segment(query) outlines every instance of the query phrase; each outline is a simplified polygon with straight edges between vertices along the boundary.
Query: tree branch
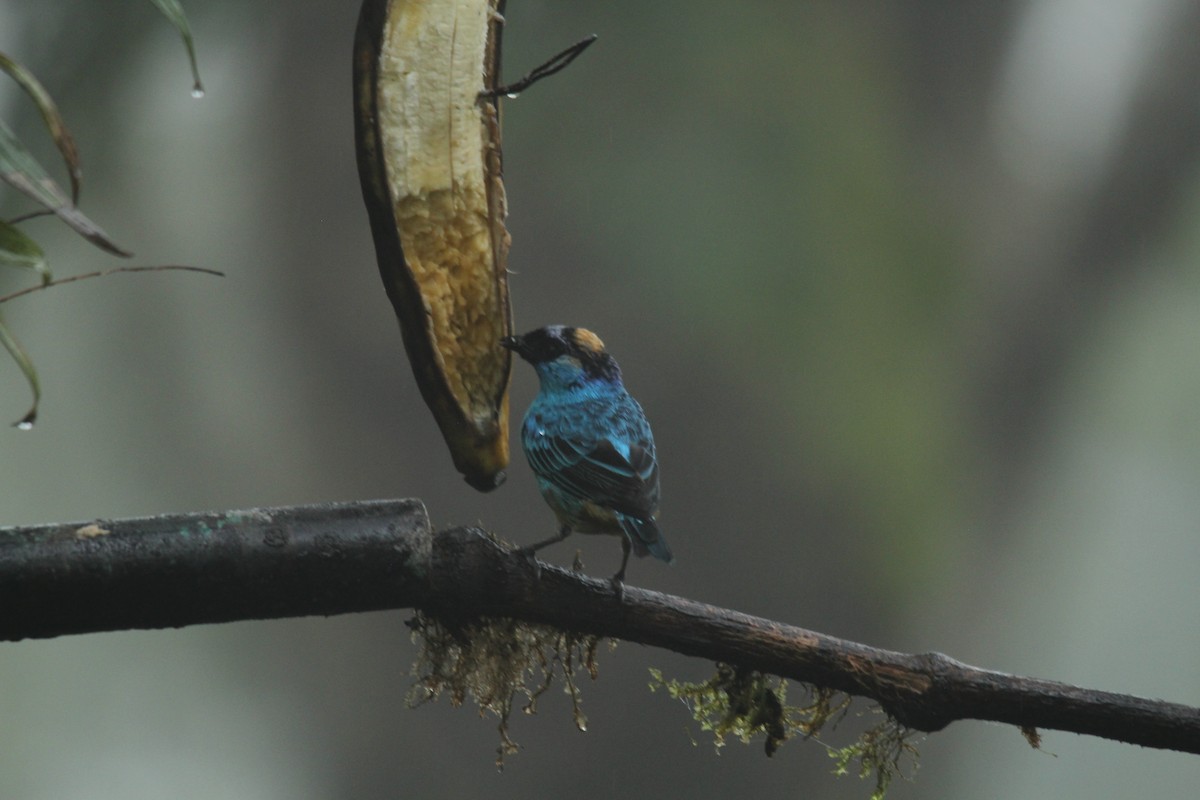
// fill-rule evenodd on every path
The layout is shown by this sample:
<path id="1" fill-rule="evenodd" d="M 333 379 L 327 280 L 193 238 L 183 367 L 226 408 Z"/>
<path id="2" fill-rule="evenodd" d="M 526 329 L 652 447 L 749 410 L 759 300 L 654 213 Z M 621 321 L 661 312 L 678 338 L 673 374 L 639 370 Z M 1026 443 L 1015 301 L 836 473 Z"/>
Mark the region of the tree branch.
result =
<path id="1" fill-rule="evenodd" d="M 431 540 L 427 513 L 419 500 L 394 501 L 160 516 L 148 518 L 0 529 L 0 641 L 114 630 L 178 627 L 197 624 L 321 614 L 325 615 L 411 606 L 422 600 Z"/>
<path id="2" fill-rule="evenodd" d="M 436 615 L 502 616 L 647 644 L 871 698 L 905 726 L 932 733 L 960 719 L 992 720 L 1031 729 L 1058 729 L 1141 745 L 1200 754 L 1200 709 L 979 669 L 937 653 L 905 655 L 677 597 L 626 586 L 624 602 L 617 601 L 609 583 L 546 565 L 536 572 L 524 558 L 501 547 L 477 529 L 459 528 L 433 534 L 423 505 L 414 499 L 170 516 L 0 530 L 0 641 L 78 633 L 416 607 Z"/>

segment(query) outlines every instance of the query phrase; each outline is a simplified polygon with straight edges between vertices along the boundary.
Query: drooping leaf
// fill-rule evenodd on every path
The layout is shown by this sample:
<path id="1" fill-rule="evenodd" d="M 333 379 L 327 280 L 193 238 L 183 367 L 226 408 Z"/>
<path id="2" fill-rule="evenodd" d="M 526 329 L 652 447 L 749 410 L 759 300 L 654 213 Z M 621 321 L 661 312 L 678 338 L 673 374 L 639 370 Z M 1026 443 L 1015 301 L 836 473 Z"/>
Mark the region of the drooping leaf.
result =
<path id="1" fill-rule="evenodd" d="M 127 257 L 131 254 L 119 247 L 103 230 L 80 211 L 15 135 L 7 125 L 0 121 L 0 178 L 51 211 L 83 237 L 97 246 L 113 254 Z"/>
<path id="2" fill-rule="evenodd" d="M 8 329 L 2 318 L 0 318 L 0 342 L 8 352 L 23 373 L 29 385 L 33 395 L 33 402 L 29 410 L 21 419 L 14 423 L 14 426 L 23 429 L 28 429 L 32 427 L 36 420 L 41 391 L 37 373 L 31 360 L 23 348 Z"/>
<path id="3" fill-rule="evenodd" d="M 192 37 L 187 19 L 182 7 L 178 0 L 150 0 L 176 28 L 179 32 L 187 50 L 194 81 L 193 96 L 200 97 L 205 93 L 199 75 L 196 56 Z"/>
<path id="4" fill-rule="evenodd" d="M 74 141 L 53 99 L 43 86 L 29 71 L 3 53 L 0 53 L 0 69 L 8 73 L 13 80 L 24 89 L 37 106 L 47 128 L 64 160 L 71 184 L 71 197 L 74 204 L 78 203 L 82 173 L 78 152 Z"/>
<path id="5" fill-rule="evenodd" d="M 44 252 L 38 244 L 19 229 L 0 220 L 0 265 L 30 269 L 40 274 L 44 286 L 53 280 Z"/>

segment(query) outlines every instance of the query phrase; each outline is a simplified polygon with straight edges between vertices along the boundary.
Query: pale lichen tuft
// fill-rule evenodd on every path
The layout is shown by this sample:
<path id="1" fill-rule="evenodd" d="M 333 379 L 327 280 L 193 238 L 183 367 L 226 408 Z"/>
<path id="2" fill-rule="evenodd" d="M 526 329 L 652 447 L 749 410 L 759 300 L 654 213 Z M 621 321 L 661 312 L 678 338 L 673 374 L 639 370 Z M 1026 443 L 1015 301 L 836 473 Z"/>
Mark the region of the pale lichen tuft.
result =
<path id="1" fill-rule="evenodd" d="M 576 677 L 581 669 L 594 681 L 598 676 L 596 653 L 601 638 L 503 618 L 475 618 L 467 620 L 442 619 L 419 611 L 408 623 L 421 650 L 412 670 L 417 679 L 409 694 L 409 705 L 420 705 L 447 693 L 453 706 L 461 706 L 469 696 L 478 706 L 481 715 L 488 711 L 498 717 L 500 740 L 496 765 L 502 769 L 505 756 L 516 753 L 519 745 L 509 737 L 508 723 L 517 697 L 523 698 L 522 712 L 536 714 L 538 699 L 550 688 L 556 675 L 560 676 L 571 702 L 574 723 L 578 729 L 585 732 L 587 719 L 582 710 L 582 696 Z"/>

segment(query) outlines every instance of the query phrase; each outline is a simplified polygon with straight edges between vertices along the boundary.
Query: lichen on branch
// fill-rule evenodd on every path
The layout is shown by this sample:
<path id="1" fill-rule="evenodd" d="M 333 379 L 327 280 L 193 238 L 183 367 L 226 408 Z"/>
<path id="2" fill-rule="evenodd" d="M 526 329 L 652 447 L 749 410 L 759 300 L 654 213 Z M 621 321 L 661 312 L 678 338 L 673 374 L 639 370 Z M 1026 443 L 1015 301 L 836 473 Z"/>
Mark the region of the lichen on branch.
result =
<path id="1" fill-rule="evenodd" d="M 518 752 L 519 746 L 509 735 L 508 723 L 517 697 L 524 698 L 522 712 L 534 715 L 539 698 L 549 689 L 556 675 L 560 676 L 566 693 L 571 698 L 574 724 L 581 731 L 586 731 L 586 717 L 582 710 L 582 696 L 576 678 L 581 669 L 594 681 L 598 676 L 597 652 L 601 637 L 583 634 L 506 618 L 451 619 L 418 611 L 408 624 L 420 649 L 413 671 L 417 680 L 409 694 L 409 705 L 420 705 L 447 693 L 453 706 L 459 707 L 469 698 L 478 705 L 481 715 L 488 711 L 499 718 L 500 744 L 497 751 L 497 767 L 502 769 L 505 757 Z"/>

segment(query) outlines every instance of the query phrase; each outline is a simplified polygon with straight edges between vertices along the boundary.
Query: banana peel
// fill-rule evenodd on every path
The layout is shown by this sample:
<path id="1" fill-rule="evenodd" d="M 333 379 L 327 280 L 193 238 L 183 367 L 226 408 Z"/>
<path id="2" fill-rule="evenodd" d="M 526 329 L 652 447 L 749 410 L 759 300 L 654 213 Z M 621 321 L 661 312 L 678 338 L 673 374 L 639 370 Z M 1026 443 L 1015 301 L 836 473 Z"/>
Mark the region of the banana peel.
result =
<path id="1" fill-rule="evenodd" d="M 506 202 L 502 178 L 498 100 L 481 98 L 481 93 L 497 87 L 503 0 L 364 0 L 355 37 L 353 78 L 357 159 L 380 273 L 398 319 L 407 354 L 423 398 L 436 419 L 457 468 L 474 488 L 487 492 L 502 484 L 508 460 L 508 392 L 512 355 L 497 342 L 513 332 L 506 266 L 510 237 L 504 225 Z"/>

